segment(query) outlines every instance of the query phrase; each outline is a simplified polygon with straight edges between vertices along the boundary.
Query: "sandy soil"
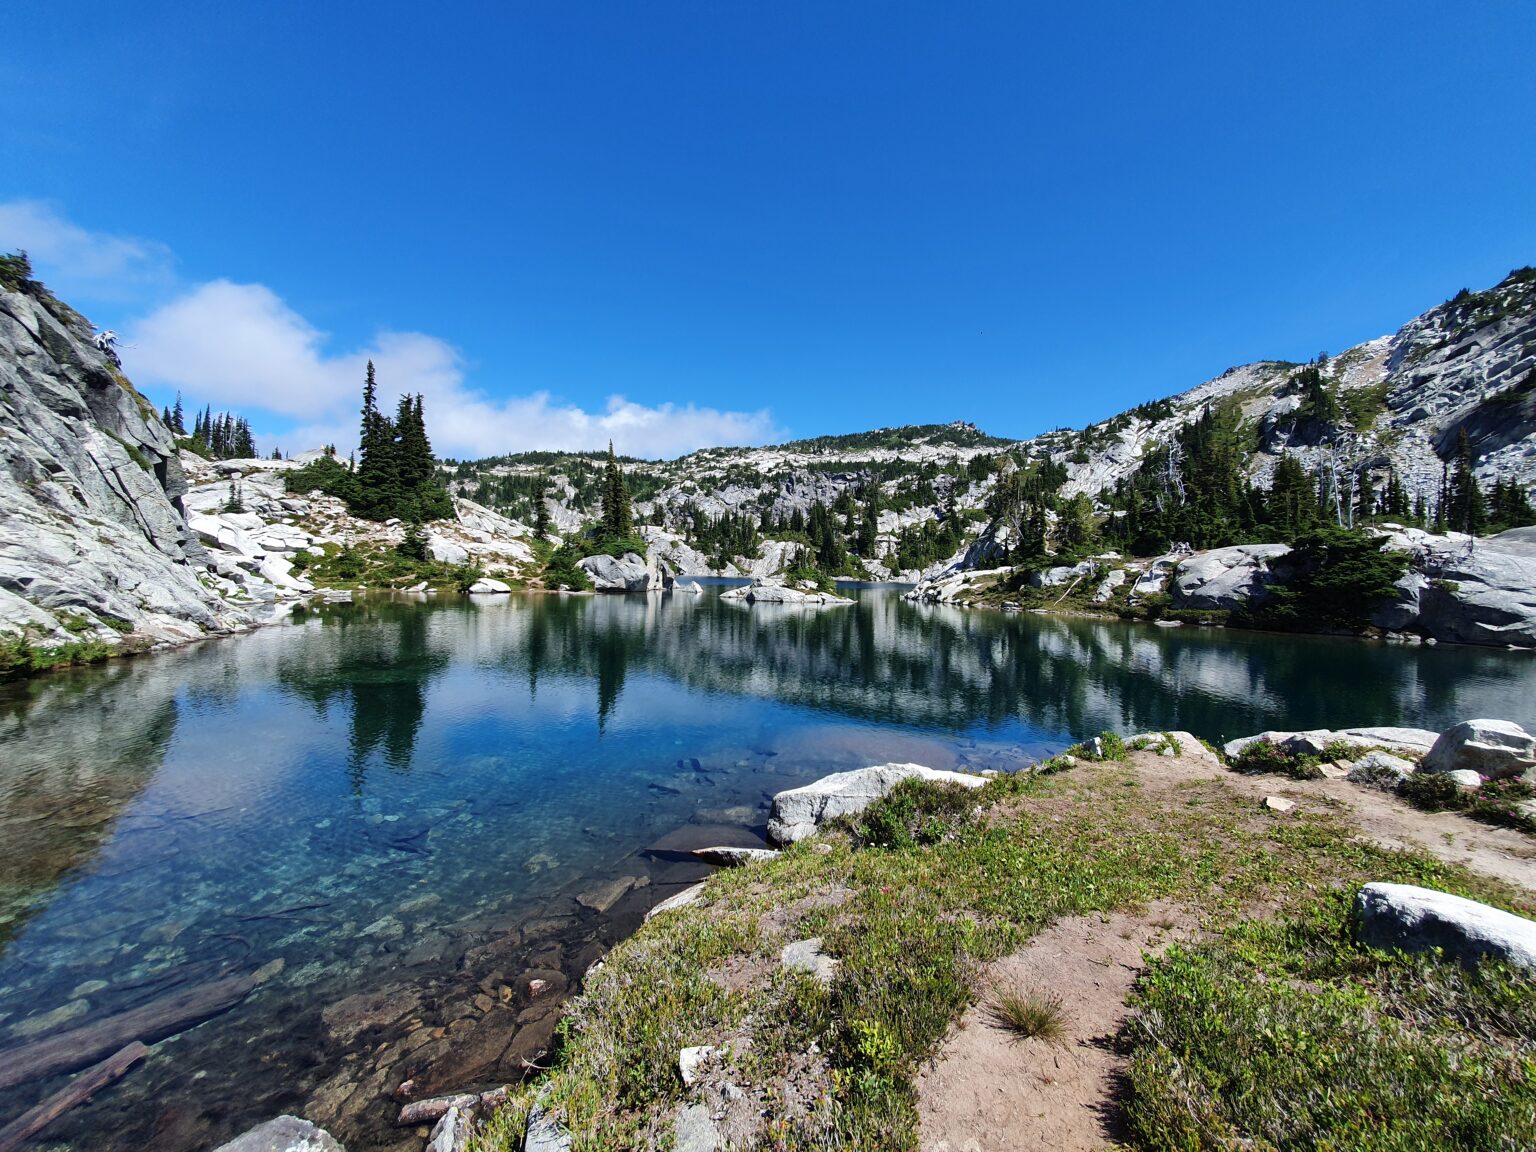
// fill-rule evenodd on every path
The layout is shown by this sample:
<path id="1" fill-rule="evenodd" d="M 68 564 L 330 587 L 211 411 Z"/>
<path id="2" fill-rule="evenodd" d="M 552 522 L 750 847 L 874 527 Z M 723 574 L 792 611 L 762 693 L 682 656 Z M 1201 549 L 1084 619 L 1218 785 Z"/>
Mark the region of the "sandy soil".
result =
<path id="1" fill-rule="evenodd" d="M 1051 991 L 1062 997 L 1066 1014 L 1064 1039 L 1055 1043 L 1018 1037 L 994 1021 L 986 998 L 967 1012 L 935 1060 L 918 1078 L 921 1147 L 927 1152 L 1010 1152 L 1035 1149 L 1074 1152 L 1113 1146 L 1120 1136 L 1116 1097 L 1124 1062 L 1111 1045 L 1126 1016 L 1126 999 L 1146 951 L 1154 953 L 1191 928 L 1195 917 L 1174 907 L 1153 905 L 1145 914 L 1066 918 L 1032 939 L 1029 946 L 992 966 L 987 979 L 992 988 Z"/>

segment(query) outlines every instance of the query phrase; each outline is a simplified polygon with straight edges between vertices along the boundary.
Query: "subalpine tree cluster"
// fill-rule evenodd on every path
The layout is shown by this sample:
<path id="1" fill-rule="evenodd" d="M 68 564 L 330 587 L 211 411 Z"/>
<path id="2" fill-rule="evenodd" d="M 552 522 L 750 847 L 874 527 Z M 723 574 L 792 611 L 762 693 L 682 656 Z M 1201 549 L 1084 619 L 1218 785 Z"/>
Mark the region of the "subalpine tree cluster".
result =
<path id="1" fill-rule="evenodd" d="M 195 416 L 193 429 L 189 436 L 185 429 L 181 399 L 179 393 L 175 408 L 162 414 L 162 418 L 169 429 L 184 439 L 186 447 L 200 455 L 216 459 L 250 459 L 256 457 L 257 451 L 248 420 L 228 412 L 214 414 L 210 405 Z"/>
<path id="2" fill-rule="evenodd" d="M 400 397 L 394 419 L 384 415 L 378 407 L 375 369 L 371 359 L 366 369 L 356 474 L 356 494 L 350 502 L 353 514 L 378 521 L 397 517 L 414 524 L 453 516 L 451 495 L 440 475 L 425 426 L 422 395 Z"/>

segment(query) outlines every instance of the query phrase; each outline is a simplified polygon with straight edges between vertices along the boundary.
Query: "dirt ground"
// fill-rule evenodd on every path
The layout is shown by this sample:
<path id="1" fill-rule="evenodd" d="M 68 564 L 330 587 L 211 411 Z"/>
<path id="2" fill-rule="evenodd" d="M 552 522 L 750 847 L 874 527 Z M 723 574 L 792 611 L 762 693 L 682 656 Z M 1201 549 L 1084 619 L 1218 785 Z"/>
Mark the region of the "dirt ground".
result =
<path id="1" fill-rule="evenodd" d="M 1069 918 L 1057 922 L 1018 952 L 991 965 L 985 980 L 990 987 L 1057 994 L 1065 1005 L 1064 1036 L 1057 1042 L 1021 1038 L 992 1020 L 986 997 L 966 1013 L 918 1081 L 921 1147 L 927 1152 L 1080 1152 L 1118 1146 L 1123 1139 L 1119 1105 L 1125 1065 L 1111 1043 L 1128 1013 L 1126 1001 L 1146 954 L 1156 955 L 1171 942 L 1194 933 L 1198 918 L 1193 910 L 1156 904 L 1142 913 Z M 1257 804 L 1272 795 L 1293 801 L 1299 808 L 1340 812 L 1356 823 L 1361 837 L 1388 848 L 1418 847 L 1440 858 L 1536 892 L 1536 840 L 1515 831 L 1482 825 L 1454 813 L 1423 813 L 1391 795 L 1338 780 L 1296 781 L 1274 776 L 1243 776 L 1226 770 L 1208 751 L 1191 749 L 1174 758 L 1139 751 L 1129 759 L 1146 789 L 1175 789 L 1196 780 L 1219 779 Z"/>

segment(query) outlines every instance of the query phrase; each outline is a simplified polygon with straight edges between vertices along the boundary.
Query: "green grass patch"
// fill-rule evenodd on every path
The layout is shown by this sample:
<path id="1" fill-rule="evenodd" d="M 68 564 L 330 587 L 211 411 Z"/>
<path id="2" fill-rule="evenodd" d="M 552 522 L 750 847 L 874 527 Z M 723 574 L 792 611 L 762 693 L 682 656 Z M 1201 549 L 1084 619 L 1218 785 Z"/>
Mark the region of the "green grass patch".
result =
<path id="1" fill-rule="evenodd" d="M 1171 1152 L 1199 1149 L 1346 1149 L 1376 1152 L 1440 1149 L 1522 1149 L 1536 1147 L 1536 981 L 1531 974 L 1488 962 L 1471 971 L 1440 958 L 1374 951 L 1355 943 L 1350 922 L 1351 891 L 1330 893 L 1294 918 L 1239 923 L 1205 946 L 1173 949 L 1151 965 L 1134 999 L 1140 1011 L 1126 1028 L 1131 1051 L 1129 1120 L 1138 1148 Z"/>
<path id="2" fill-rule="evenodd" d="M 324 557 L 301 552 L 295 560 L 295 573 L 324 588 L 352 588 L 360 585 L 377 588 L 407 588 L 424 581 L 431 587 L 441 590 L 464 592 L 477 580 L 485 575 L 484 570 L 473 562 L 454 565 L 409 555 L 389 544 L 338 547 L 326 545 Z M 498 576 L 514 587 L 519 586 L 519 581 Z"/>
<path id="3" fill-rule="evenodd" d="M 36 644 L 26 632 L 19 635 L 11 634 L 0 635 L 0 681 L 23 678 L 40 673 L 66 667 L 100 663 L 120 653 L 120 646 L 93 639 L 70 641 L 54 645 Z"/>

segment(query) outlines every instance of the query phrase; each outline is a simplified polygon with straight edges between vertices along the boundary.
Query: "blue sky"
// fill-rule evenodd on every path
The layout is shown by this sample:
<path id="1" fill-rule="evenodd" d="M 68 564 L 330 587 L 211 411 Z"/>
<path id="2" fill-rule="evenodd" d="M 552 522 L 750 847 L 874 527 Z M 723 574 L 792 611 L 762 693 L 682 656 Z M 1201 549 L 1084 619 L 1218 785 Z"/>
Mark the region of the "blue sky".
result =
<path id="1" fill-rule="evenodd" d="M 351 437 L 363 359 L 376 357 L 384 392 L 422 390 L 440 454 L 617 444 L 639 454 L 958 418 L 1016 437 L 1092 421 L 1261 357 L 1309 358 L 1388 331 L 1464 286 L 1483 287 L 1536 258 L 1536 8 L 1522 2 L 1113 5 L 661 2 L 440 5 L 325 2 L 16 5 L 5 15 L 0 60 L 0 248 L 28 247 L 40 275 L 98 323 L 125 332 L 127 370 L 156 401 L 175 393 L 249 413 L 262 441 L 292 450 Z"/>

